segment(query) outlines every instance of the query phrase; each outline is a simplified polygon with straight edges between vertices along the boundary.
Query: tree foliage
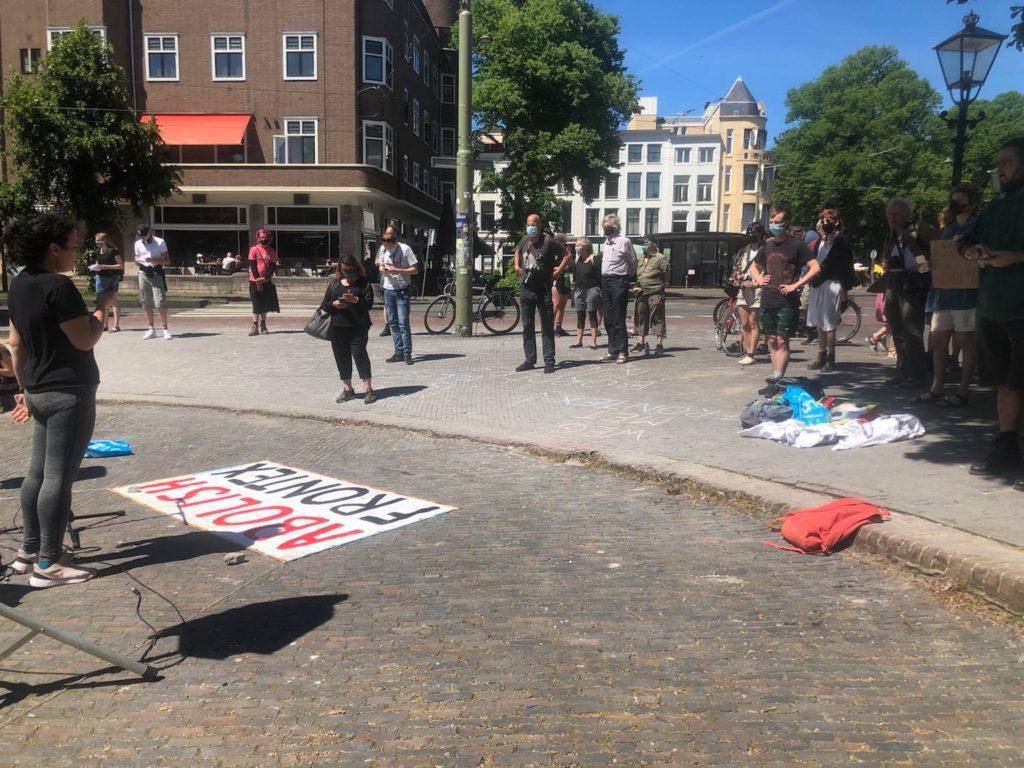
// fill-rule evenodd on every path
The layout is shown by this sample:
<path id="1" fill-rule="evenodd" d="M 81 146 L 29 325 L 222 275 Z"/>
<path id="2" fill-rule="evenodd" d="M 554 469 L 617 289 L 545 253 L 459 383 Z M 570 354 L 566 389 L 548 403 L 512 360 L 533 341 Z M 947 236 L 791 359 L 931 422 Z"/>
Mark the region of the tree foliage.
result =
<path id="1" fill-rule="evenodd" d="M 949 166 L 943 162 L 953 144 L 941 119 L 934 113 L 942 100 L 937 92 L 902 61 L 892 46 L 866 47 L 826 70 L 818 79 L 787 92 L 787 121 L 796 125 L 779 136 L 773 154 L 777 168 L 772 199 L 790 204 L 796 221 L 813 225 L 821 209 L 831 207 L 840 209 L 848 236 L 860 250 L 878 246 L 885 229 L 884 206 L 892 196 L 908 197 L 921 214 L 933 219 L 945 201 L 949 183 Z"/>
<path id="2" fill-rule="evenodd" d="M 978 99 L 970 105 L 967 115 L 969 123 L 965 148 L 962 177 L 964 181 L 973 181 L 985 189 L 989 187 L 991 181 L 990 170 L 994 168 L 999 147 L 1010 138 L 1024 135 L 1024 95 L 1015 90 L 998 95 L 990 100 Z M 949 127 L 945 145 L 947 152 L 953 147 L 955 130 Z M 952 121 L 958 117 L 959 107 L 955 106 L 948 112 L 948 118 Z"/>
<path id="3" fill-rule="evenodd" d="M 503 132 L 508 164 L 483 176 L 484 189 L 501 191 L 502 227 L 511 232 L 521 231 L 528 213 L 537 211 L 547 222 L 561 220 L 560 204 L 550 188 L 558 182 L 585 190 L 594 188 L 617 161 L 620 144 L 618 131 L 626 119 L 638 110 L 638 81 L 625 71 L 623 51 L 618 46 L 619 21 L 616 16 L 600 13 L 588 0 L 476 0 L 473 5 L 476 42 L 473 96 L 476 120 L 483 126 Z"/>
<path id="4" fill-rule="evenodd" d="M 11 140 L 7 153 L 14 179 L 0 186 L 0 208 L 5 217 L 37 207 L 57 207 L 74 214 L 93 228 L 113 225 L 121 219 L 121 205 L 130 205 L 136 214 L 176 191 L 179 178 L 177 169 L 161 164 L 160 140 L 156 125 L 139 123 L 124 84 L 128 81 L 123 69 L 113 63 L 111 48 L 81 20 L 70 33 L 56 40 L 37 73 L 12 77 L 1 99 Z"/>

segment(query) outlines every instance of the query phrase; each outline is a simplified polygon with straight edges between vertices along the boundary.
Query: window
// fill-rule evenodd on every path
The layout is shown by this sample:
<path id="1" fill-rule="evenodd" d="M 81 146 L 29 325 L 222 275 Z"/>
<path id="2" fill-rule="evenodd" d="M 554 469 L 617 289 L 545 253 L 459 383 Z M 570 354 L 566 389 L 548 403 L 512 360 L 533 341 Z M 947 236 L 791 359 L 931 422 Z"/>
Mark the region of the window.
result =
<path id="1" fill-rule="evenodd" d="M 283 34 L 284 60 L 284 80 L 313 80 L 317 79 L 316 64 L 316 52 L 317 38 L 315 33 L 304 33 L 300 34 Z M 364 78 L 366 73 L 364 60 Z M 388 82 L 390 85 L 390 74 Z"/>
<path id="2" fill-rule="evenodd" d="M 170 35 L 145 35 L 146 65 L 146 75 L 148 81 L 178 81 L 178 37 L 175 33 Z"/>
<path id="3" fill-rule="evenodd" d="M 731 190 L 731 177 L 732 169 L 729 165 L 724 168 L 724 172 L 723 191 L 728 194 Z"/>
<path id="4" fill-rule="evenodd" d="M 429 87 L 430 85 L 430 71 L 431 69 L 429 52 L 424 49 L 422 56 L 423 82 Z"/>
<path id="5" fill-rule="evenodd" d="M 47 51 L 51 50 L 56 42 L 66 35 L 70 34 L 73 30 L 69 27 L 61 27 L 57 28 L 47 28 Z M 106 39 L 106 28 L 102 26 L 88 26 L 87 29 L 98 35 L 105 43 Z"/>
<path id="6" fill-rule="evenodd" d="M 631 144 L 627 146 L 627 163 L 641 163 L 642 161 L 643 145 L 639 144 Z"/>
<path id="7" fill-rule="evenodd" d="M 436 121 L 432 123 L 432 135 L 431 150 L 434 155 L 440 155 L 440 132 L 438 123 Z"/>
<path id="8" fill-rule="evenodd" d="M 408 155 L 403 155 L 403 179 L 406 183 L 410 183 L 410 161 Z"/>
<path id="9" fill-rule="evenodd" d="M 758 166 L 753 164 L 745 164 L 743 168 L 744 173 L 743 192 L 755 192 L 756 190 L 757 174 Z"/>
<path id="10" fill-rule="evenodd" d="M 414 72 L 419 75 L 421 71 L 421 56 L 420 45 L 418 36 L 413 35 L 412 54 L 412 67 Z"/>
<path id="11" fill-rule="evenodd" d="M 641 198 L 641 183 L 642 173 L 627 173 L 627 199 L 632 200 L 637 200 Z"/>
<path id="12" fill-rule="evenodd" d="M 413 135 L 420 136 L 420 119 L 421 115 L 420 108 L 420 103 L 418 99 L 414 98 L 413 100 L 412 115 Z"/>
<path id="13" fill-rule="evenodd" d="M 614 216 L 618 217 L 618 208 L 606 208 L 604 212 L 604 218 L 610 216 Z"/>
<path id="14" fill-rule="evenodd" d="M 673 180 L 673 203 L 679 203 L 688 202 L 689 176 L 675 176 Z"/>
<path id="15" fill-rule="evenodd" d="M 595 236 L 599 234 L 600 216 L 600 210 L 596 208 L 587 208 L 585 214 L 585 234 L 588 236 Z"/>
<path id="16" fill-rule="evenodd" d="M 690 148 L 676 148 L 675 153 L 675 160 L 677 164 L 690 163 Z"/>
<path id="17" fill-rule="evenodd" d="M 432 92 L 436 99 L 440 99 L 440 78 L 438 66 L 435 63 L 432 67 Z"/>
<path id="18" fill-rule="evenodd" d="M 422 179 L 421 190 L 425 193 L 429 193 L 430 183 L 430 175 L 428 170 L 425 166 L 422 171 Z"/>
<path id="19" fill-rule="evenodd" d="M 647 147 L 647 162 L 650 164 L 661 164 L 661 145 L 657 144 L 649 144 Z"/>
<path id="20" fill-rule="evenodd" d="M 430 120 L 430 114 L 427 110 L 423 110 L 422 117 L 423 136 L 424 140 L 427 144 L 432 146 L 433 142 L 433 135 L 432 131 L 433 127 Z"/>
<path id="21" fill-rule="evenodd" d="M 706 147 L 704 148 L 699 148 L 698 155 L 698 163 L 710 163 L 714 162 L 714 147 Z"/>
<path id="22" fill-rule="evenodd" d="M 647 173 L 646 182 L 646 199 L 660 199 L 660 178 L 661 174 L 658 172 Z"/>
<path id="23" fill-rule="evenodd" d="M 441 74 L 441 99 L 443 103 L 455 104 L 455 76 L 452 74 Z"/>
<path id="24" fill-rule="evenodd" d="M 722 231 L 729 231 L 729 227 L 731 208 L 730 204 L 724 204 L 723 207 L 723 220 Z"/>
<path id="25" fill-rule="evenodd" d="M 688 211 L 673 211 L 672 216 L 672 233 L 686 233 L 688 230 Z"/>
<path id="26" fill-rule="evenodd" d="M 244 36 L 240 35 L 211 35 L 213 80 L 217 81 L 224 80 L 240 81 L 245 79 Z"/>
<path id="27" fill-rule="evenodd" d="M 287 118 L 283 120 L 285 127 L 285 135 L 274 136 L 274 150 L 275 163 L 284 164 L 311 164 L 317 162 L 317 136 L 318 120 L 314 118 Z"/>
<path id="28" fill-rule="evenodd" d="M 386 85 L 390 89 L 393 85 L 393 50 L 387 39 L 374 37 L 363 37 L 363 83 Z"/>
<path id="29" fill-rule="evenodd" d="M 561 228 L 562 232 L 571 232 L 573 228 L 572 225 L 572 204 L 569 200 L 562 203 L 562 224 Z"/>
<path id="30" fill-rule="evenodd" d="M 20 72 L 23 74 L 35 73 L 38 69 L 41 58 L 41 49 L 35 48 L 22 48 L 19 55 L 20 61 Z"/>
<path id="31" fill-rule="evenodd" d="M 413 186 L 418 190 L 420 186 L 420 165 L 417 161 L 413 161 L 412 166 Z"/>
<path id="32" fill-rule="evenodd" d="M 441 146 L 440 155 L 447 157 L 453 157 L 456 153 L 455 130 L 452 128 L 441 128 Z"/>
<path id="33" fill-rule="evenodd" d="M 697 202 L 710 202 L 712 199 L 712 190 L 713 176 L 707 175 L 708 176 L 702 175 L 697 177 Z"/>
<path id="34" fill-rule="evenodd" d="M 636 208 L 627 208 L 626 213 L 626 236 L 640 236 L 640 209 Z"/>
<path id="35" fill-rule="evenodd" d="M 697 232 L 710 232 L 711 211 L 698 211 L 696 215 L 695 230 Z"/>
<path id="36" fill-rule="evenodd" d="M 645 214 L 644 233 L 649 235 L 659 232 L 659 209 L 646 209 Z"/>
<path id="37" fill-rule="evenodd" d="M 454 202 L 455 190 L 455 183 L 446 181 L 441 183 L 441 189 L 442 201 L 446 200 L 450 202 Z"/>
<path id="38" fill-rule="evenodd" d="M 756 205 L 753 203 L 744 203 L 742 207 L 741 230 L 745 232 L 747 228 L 754 220 L 756 209 Z"/>
<path id="39" fill-rule="evenodd" d="M 408 126 L 410 114 L 410 106 L 409 93 L 407 88 L 403 88 L 403 122 Z"/>
<path id="40" fill-rule="evenodd" d="M 617 199 L 619 196 L 619 182 L 620 178 L 619 174 L 609 174 L 605 181 L 605 199 Z"/>
<path id="41" fill-rule="evenodd" d="M 732 155 L 734 129 L 727 129 L 726 133 L 725 150 L 725 155 Z"/>
<path id="42" fill-rule="evenodd" d="M 380 168 L 389 174 L 393 172 L 392 163 L 392 150 L 393 140 L 392 129 L 388 124 L 383 122 L 363 121 L 363 163 Z M 414 170 L 413 175 L 415 184 L 419 164 L 413 163 Z"/>
<path id="43" fill-rule="evenodd" d="M 748 129 L 744 129 L 743 143 L 743 147 L 745 150 L 753 148 L 751 141 L 753 132 L 752 129 L 746 128 Z"/>

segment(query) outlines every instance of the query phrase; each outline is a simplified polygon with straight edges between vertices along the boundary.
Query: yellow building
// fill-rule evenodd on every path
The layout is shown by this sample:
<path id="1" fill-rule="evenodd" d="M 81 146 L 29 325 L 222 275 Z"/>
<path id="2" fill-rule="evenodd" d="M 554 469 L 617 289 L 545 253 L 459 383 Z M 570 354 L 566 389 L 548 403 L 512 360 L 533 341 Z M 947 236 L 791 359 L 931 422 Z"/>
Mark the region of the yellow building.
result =
<path id="1" fill-rule="evenodd" d="M 719 136 L 722 142 L 717 230 L 723 232 L 743 232 L 752 220 L 765 220 L 768 192 L 766 182 L 766 169 L 771 169 L 766 154 L 766 116 L 764 104 L 755 99 L 739 76 L 725 97 L 706 106 L 704 113 L 704 133 Z"/>

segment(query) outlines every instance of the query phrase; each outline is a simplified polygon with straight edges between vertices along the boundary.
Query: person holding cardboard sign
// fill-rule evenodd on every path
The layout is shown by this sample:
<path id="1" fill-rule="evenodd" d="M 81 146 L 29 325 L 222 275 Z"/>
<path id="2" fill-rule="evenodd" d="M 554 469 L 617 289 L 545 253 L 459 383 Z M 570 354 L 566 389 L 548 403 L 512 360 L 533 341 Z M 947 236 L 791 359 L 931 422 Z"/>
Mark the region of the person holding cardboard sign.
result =
<path id="1" fill-rule="evenodd" d="M 969 262 L 964 261 L 955 250 L 955 242 L 974 229 L 982 197 L 980 188 L 972 182 L 962 182 L 951 189 L 948 209 L 952 220 L 943 230 L 940 241 L 932 244 L 932 286 L 928 294 L 925 312 L 931 313 L 930 342 L 933 359 L 933 374 L 931 388 L 914 400 L 920 403 L 933 403 L 941 407 L 962 407 L 967 405 L 970 385 L 976 362 L 976 349 L 974 336 L 977 295 L 977 269 Z M 954 341 L 954 348 L 963 350 L 963 362 L 959 387 L 956 392 L 944 394 L 944 382 L 950 341 Z"/>

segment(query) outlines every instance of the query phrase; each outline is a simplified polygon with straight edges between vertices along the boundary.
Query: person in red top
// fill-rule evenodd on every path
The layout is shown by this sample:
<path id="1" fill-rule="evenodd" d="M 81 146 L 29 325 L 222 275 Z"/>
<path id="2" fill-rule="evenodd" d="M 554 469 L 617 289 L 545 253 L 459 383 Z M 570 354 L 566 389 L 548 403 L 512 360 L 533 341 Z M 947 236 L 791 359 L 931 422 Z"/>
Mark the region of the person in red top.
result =
<path id="1" fill-rule="evenodd" d="M 256 231 L 257 244 L 250 248 L 248 256 L 250 297 L 252 302 L 253 324 L 248 336 L 265 335 L 269 333 L 266 323 L 267 312 L 280 312 L 279 300 L 273 279 L 276 274 L 278 259 L 277 252 L 270 246 L 272 234 L 264 227 Z"/>

